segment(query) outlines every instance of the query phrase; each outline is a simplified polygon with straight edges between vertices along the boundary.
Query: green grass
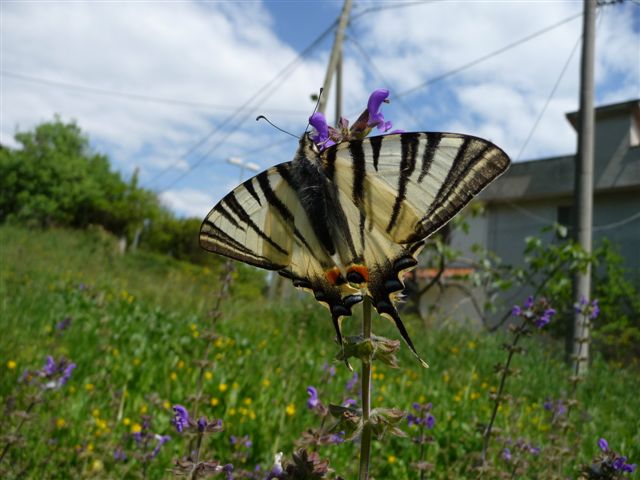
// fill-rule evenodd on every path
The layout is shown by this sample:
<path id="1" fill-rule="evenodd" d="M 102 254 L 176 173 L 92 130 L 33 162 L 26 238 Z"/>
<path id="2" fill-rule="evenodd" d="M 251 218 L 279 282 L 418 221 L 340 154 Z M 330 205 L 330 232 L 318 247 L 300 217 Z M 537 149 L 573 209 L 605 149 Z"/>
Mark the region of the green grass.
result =
<path id="1" fill-rule="evenodd" d="M 5 411 L 1 424 L 0 448 L 22 419 L 15 412 L 25 408 L 29 386 L 17 381 L 24 369 L 41 369 L 47 355 L 68 357 L 78 365 L 67 385 L 46 395 L 46 402 L 35 407 L 22 429 L 22 439 L 0 464 L 0 476 L 38 478 L 140 478 L 143 470 L 133 451 L 130 430 L 145 414 L 152 418 L 153 431 L 173 436 L 147 471 L 148 478 L 165 477 L 173 459 L 185 453 L 186 441 L 172 430 L 170 404 L 181 403 L 189 408 L 211 321 L 209 313 L 222 286 L 219 263 L 200 267 L 141 252 L 119 256 L 112 238 L 102 232 L 36 231 L 0 226 L 2 326 L 0 341 L 0 391 Z M 318 427 L 318 418 L 306 410 L 306 386 L 316 385 L 325 404 L 345 399 L 344 385 L 352 375 L 342 364 L 335 362 L 337 374 L 325 382 L 324 362 L 332 362 L 337 349 L 329 314 L 309 297 L 295 294 L 285 303 L 270 305 L 262 295 L 265 277 L 250 268 L 236 268 L 231 297 L 222 304 L 222 314 L 215 327 L 218 338 L 212 345 L 204 383 L 205 404 L 201 410 L 207 416 L 225 419 L 225 432 L 212 436 L 205 450 L 214 458 L 242 467 L 242 460 L 229 444 L 229 435 L 250 435 L 253 443 L 243 468 L 269 467 L 277 450 L 290 454 L 304 429 Z M 413 402 L 432 401 L 437 422 L 426 458 L 437 466 L 430 478 L 476 478 L 468 471 L 472 456 L 482 448 L 477 424 L 488 420 L 490 409 L 489 390 L 498 384 L 493 366 L 505 359 L 504 336 L 451 329 L 427 329 L 417 318 L 407 318 L 408 329 L 431 368 L 423 370 L 402 345 L 399 370 L 379 365 L 375 371 L 373 405 L 410 409 Z M 573 413 L 580 441 L 565 463 L 568 472 L 596 455 L 598 437 L 607 437 L 612 448 L 640 461 L 640 406 L 637 370 L 610 367 L 596 355 L 588 379 L 579 389 L 580 408 Z M 570 373 L 561 361 L 561 347 L 549 339 L 527 339 L 527 354 L 514 360 L 521 374 L 508 380 L 507 391 L 514 399 L 499 412 L 497 424 L 502 436 L 523 437 L 544 448 L 536 467 L 543 470 L 549 433 L 543 401 L 567 395 Z M 418 447 L 408 438 L 387 438 L 374 444 L 372 471 L 376 478 L 419 478 L 409 465 L 417 459 Z M 358 445 L 346 443 L 319 450 L 344 478 L 355 478 Z M 397 339 L 393 325 L 374 317 L 374 333 Z M 131 458 L 125 463 L 114 462 L 113 450 L 123 445 Z M 345 321 L 346 333 L 355 333 L 359 327 L 358 315 Z M 57 331 L 56 323 L 71 317 L 69 329 Z M 499 465 L 500 444 L 495 442 L 491 451 Z"/>

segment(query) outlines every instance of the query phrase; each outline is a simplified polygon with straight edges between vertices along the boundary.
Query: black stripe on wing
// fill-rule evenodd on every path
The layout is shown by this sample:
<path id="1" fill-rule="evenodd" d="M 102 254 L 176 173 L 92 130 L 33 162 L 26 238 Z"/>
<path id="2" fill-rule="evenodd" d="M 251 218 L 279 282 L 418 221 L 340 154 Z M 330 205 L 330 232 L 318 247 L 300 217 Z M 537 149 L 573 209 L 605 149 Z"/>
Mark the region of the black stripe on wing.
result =
<path id="1" fill-rule="evenodd" d="M 499 176 L 508 168 L 510 161 L 507 155 L 500 149 L 491 143 L 475 137 L 467 136 L 460 136 L 463 140 L 444 181 L 441 185 L 433 202 L 421 220 L 416 231 L 405 243 L 409 243 L 423 239 L 435 232 L 450 220 L 490 183 Z"/>

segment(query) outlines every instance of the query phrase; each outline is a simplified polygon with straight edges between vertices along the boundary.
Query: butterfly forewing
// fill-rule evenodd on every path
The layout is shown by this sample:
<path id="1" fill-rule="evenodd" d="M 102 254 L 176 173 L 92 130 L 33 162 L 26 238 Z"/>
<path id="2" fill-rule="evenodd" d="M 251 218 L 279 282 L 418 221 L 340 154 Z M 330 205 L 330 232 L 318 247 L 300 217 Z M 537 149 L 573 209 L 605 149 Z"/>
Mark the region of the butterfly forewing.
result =
<path id="1" fill-rule="evenodd" d="M 446 223 L 477 194 L 508 167 L 509 160 L 506 154 L 490 142 L 471 136 L 446 133 L 404 133 L 373 138 L 337 145 L 335 153 L 329 152 L 324 156 L 325 169 L 332 173 L 334 181 L 340 190 L 349 194 L 358 202 L 355 192 L 364 191 L 361 205 L 367 218 L 367 226 L 386 232 L 392 241 L 401 244 L 418 242 L 436 231 Z M 364 162 L 364 175 L 360 172 Z"/>

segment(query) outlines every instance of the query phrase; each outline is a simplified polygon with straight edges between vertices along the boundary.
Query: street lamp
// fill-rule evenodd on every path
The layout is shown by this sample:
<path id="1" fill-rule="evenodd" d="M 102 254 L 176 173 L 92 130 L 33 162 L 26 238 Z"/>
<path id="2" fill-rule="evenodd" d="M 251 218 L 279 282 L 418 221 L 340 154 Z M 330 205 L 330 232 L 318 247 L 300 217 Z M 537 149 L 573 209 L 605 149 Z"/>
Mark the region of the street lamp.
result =
<path id="1" fill-rule="evenodd" d="M 227 158 L 227 163 L 240 167 L 240 183 L 243 179 L 244 170 L 246 169 L 251 171 L 256 172 L 260 171 L 260 166 L 253 162 L 246 162 L 239 157 L 231 157 Z"/>

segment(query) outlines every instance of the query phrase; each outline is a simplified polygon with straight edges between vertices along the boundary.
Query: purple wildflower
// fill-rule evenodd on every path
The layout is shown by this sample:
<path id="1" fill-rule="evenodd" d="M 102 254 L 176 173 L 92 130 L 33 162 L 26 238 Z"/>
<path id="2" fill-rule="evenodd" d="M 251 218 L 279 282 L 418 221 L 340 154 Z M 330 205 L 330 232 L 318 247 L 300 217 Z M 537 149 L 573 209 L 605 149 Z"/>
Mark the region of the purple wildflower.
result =
<path id="1" fill-rule="evenodd" d="M 199 431 L 202 432 L 204 431 L 208 423 L 206 417 L 200 417 L 197 422 L 197 426 Z"/>
<path id="2" fill-rule="evenodd" d="M 71 375 L 73 370 L 77 367 L 75 363 L 69 363 L 65 368 L 62 375 L 60 379 L 60 385 L 64 385 L 67 382 Z"/>
<path id="3" fill-rule="evenodd" d="M 184 406 L 180 405 L 174 405 L 173 410 L 175 414 L 173 419 L 171 423 L 174 425 L 178 433 L 182 433 L 189 425 L 189 415 L 187 410 Z"/>
<path id="4" fill-rule="evenodd" d="M 309 396 L 309 398 L 307 401 L 307 407 L 312 410 L 316 408 L 317 408 L 320 403 L 320 401 L 318 397 L 318 393 L 316 388 L 312 386 L 308 386 L 310 387 L 307 387 L 307 392 Z"/>
<path id="5" fill-rule="evenodd" d="M 123 449 L 121 447 L 117 447 L 114 452 L 113 456 L 115 461 L 120 461 L 124 462 L 127 460 L 127 456 Z"/>
<path id="6" fill-rule="evenodd" d="M 426 419 L 425 425 L 427 429 L 433 429 L 435 425 L 435 417 L 431 414 L 427 414 Z"/>
<path id="7" fill-rule="evenodd" d="M 52 356 L 47 356 L 46 362 L 44 368 L 43 366 L 42 374 L 45 376 L 49 377 L 55 374 L 57 367 L 55 362 Z"/>
<path id="8" fill-rule="evenodd" d="M 348 391 L 352 391 L 355 386 L 357 382 L 359 377 L 357 372 L 354 372 L 353 376 L 351 378 L 346 384 L 345 389 Z"/>
<path id="9" fill-rule="evenodd" d="M 516 305 L 512 308 L 511 316 L 519 316 L 522 314 L 522 310 L 520 306 Z"/>
<path id="10" fill-rule="evenodd" d="M 322 149 L 325 149 L 336 143 L 330 139 L 329 131 L 329 127 L 324 116 L 321 112 L 316 112 L 309 118 L 309 122 L 316 131 L 316 133 L 311 135 L 311 139 L 316 145 Z"/>
<path id="11" fill-rule="evenodd" d="M 601 451 L 606 452 L 608 452 L 609 448 L 607 440 L 603 438 L 600 438 L 598 441 L 598 445 Z"/>
<path id="12" fill-rule="evenodd" d="M 234 469 L 233 465 L 229 463 L 223 466 L 222 471 L 225 472 L 225 480 L 233 480 L 233 475 L 232 473 Z"/>
<path id="13" fill-rule="evenodd" d="M 357 404 L 356 400 L 352 398 L 347 398 L 347 399 L 343 401 L 341 405 L 344 407 L 348 407 Z"/>
<path id="14" fill-rule="evenodd" d="M 339 444 L 344 443 L 345 439 L 344 440 L 345 431 L 341 431 L 336 434 L 331 434 L 329 438 L 329 442 L 335 444 Z"/>
<path id="15" fill-rule="evenodd" d="M 275 454 L 275 457 L 273 466 L 265 480 L 270 480 L 277 479 L 281 478 L 284 473 L 281 462 L 284 453 L 280 452 Z"/>
<path id="16" fill-rule="evenodd" d="M 167 435 L 160 435 L 156 434 L 154 438 L 158 441 L 156 445 L 151 453 L 151 458 L 155 458 L 158 454 L 162 446 L 169 441 L 171 437 Z"/>
<path id="17" fill-rule="evenodd" d="M 534 299 L 533 296 L 530 295 L 527 299 L 524 304 L 524 308 L 528 310 L 529 310 L 533 307 L 534 303 Z"/>
<path id="18" fill-rule="evenodd" d="M 326 361 L 323 369 L 326 374 L 327 372 L 330 378 L 336 375 L 336 369 L 334 365 L 329 365 Z"/>
<path id="19" fill-rule="evenodd" d="M 599 304 L 598 303 L 598 299 L 594 299 L 591 305 L 591 312 L 590 317 L 591 319 L 595 319 L 599 316 L 600 310 Z"/>
<path id="20" fill-rule="evenodd" d="M 505 447 L 502 454 L 503 459 L 508 462 L 511 462 L 512 458 L 511 452 L 509 448 L 507 447 Z"/>
<path id="21" fill-rule="evenodd" d="M 72 320 L 71 317 L 65 317 L 65 318 L 56 324 L 56 330 L 61 331 L 66 330 L 70 325 Z"/>
<path id="22" fill-rule="evenodd" d="M 377 89 L 370 95 L 367 108 L 369 116 L 368 123 L 368 127 L 376 127 L 385 132 L 391 128 L 391 121 L 385 121 L 383 114 L 379 110 L 382 103 L 388 103 L 389 90 L 383 89 Z"/>

